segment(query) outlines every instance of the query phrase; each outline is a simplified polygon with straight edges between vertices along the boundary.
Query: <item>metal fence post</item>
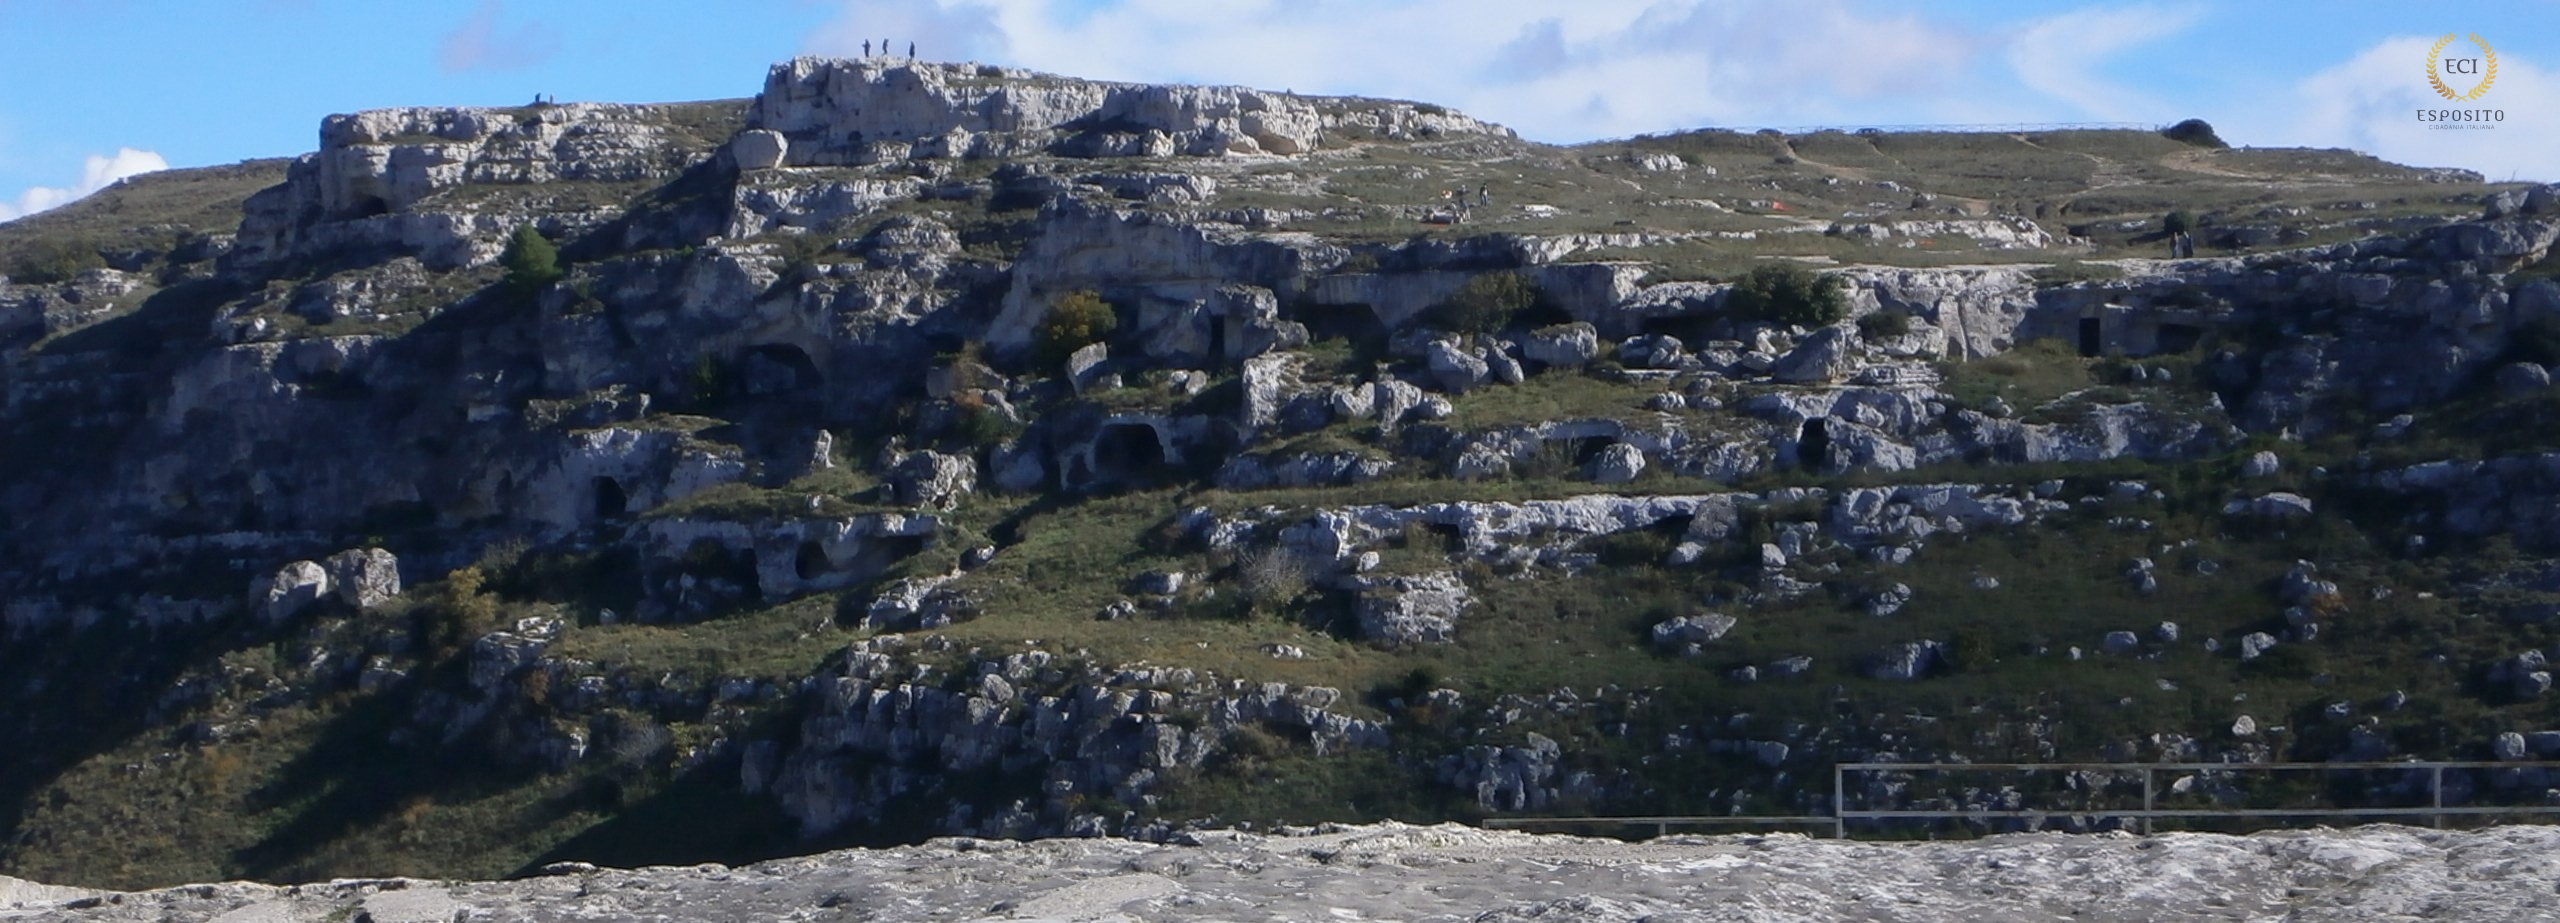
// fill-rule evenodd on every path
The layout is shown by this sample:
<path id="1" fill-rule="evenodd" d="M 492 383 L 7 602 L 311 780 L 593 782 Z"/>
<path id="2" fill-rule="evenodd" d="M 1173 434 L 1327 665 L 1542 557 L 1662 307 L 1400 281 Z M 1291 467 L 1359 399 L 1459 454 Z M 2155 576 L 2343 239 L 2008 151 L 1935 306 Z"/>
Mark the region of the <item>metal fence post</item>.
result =
<path id="1" fill-rule="evenodd" d="M 2442 765 L 2432 766 L 2432 799 L 2436 812 L 2433 816 L 2434 827 L 2441 830 L 2445 824 L 2445 816 L 2442 812 L 2444 805 L 2443 774 L 2444 769 Z"/>
<path id="2" fill-rule="evenodd" d="M 2154 770 L 2147 766 L 2142 770 L 2143 782 L 2143 814 L 2140 825 L 2141 831 L 2146 836 L 2152 833 L 2152 821 L 2151 812 L 2155 809 L 2154 788 Z"/>
<path id="3" fill-rule="evenodd" d="M 1841 763 L 1835 761 L 1833 777 L 1833 803 L 1834 839 L 1845 839 L 1845 832 L 1843 768 Z"/>

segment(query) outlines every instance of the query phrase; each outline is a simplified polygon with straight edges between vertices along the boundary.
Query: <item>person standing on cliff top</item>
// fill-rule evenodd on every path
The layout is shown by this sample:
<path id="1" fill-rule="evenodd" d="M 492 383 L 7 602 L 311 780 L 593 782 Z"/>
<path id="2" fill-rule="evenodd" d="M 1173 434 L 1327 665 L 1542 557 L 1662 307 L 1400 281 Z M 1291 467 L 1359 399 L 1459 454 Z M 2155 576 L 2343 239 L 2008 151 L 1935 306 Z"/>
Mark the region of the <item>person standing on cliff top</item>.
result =
<path id="1" fill-rule="evenodd" d="M 916 58 L 916 47 L 915 43 L 911 41 L 907 50 L 907 56 L 911 59 Z"/>
<path id="2" fill-rule="evenodd" d="M 871 54 L 871 44 L 868 40 L 864 40 L 862 44 L 862 56 L 868 58 Z"/>

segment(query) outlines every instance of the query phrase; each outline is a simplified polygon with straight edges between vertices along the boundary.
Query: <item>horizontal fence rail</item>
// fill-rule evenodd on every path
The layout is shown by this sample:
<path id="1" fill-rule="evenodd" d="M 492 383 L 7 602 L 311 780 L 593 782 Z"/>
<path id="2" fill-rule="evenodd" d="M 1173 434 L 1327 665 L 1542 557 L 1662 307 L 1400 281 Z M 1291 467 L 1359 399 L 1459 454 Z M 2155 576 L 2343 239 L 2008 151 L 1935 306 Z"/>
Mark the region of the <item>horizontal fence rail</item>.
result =
<path id="1" fill-rule="evenodd" d="M 1852 820 L 1959 819 L 2086 817 L 2139 821 L 2143 833 L 2149 833 L 2152 819 L 2342 817 L 2428 817 L 2440 828 L 2447 817 L 2560 815 L 2560 805 L 2445 805 L 2444 771 L 2560 770 L 2560 762 L 2524 761 L 2372 761 L 2321 763 L 2219 763 L 2197 762 L 2147 763 L 1959 763 L 1847 762 L 1834 764 L 1831 815 L 1671 815 L 1489 818 L 1483 824 L 1493 828 L 1515 828 L 1604 825 L 1653 826 L 1659 836 L 1678 826 L 1830 826 L 1834 837 L 1845 838 Z M 2141 775 L 2142 807 L 2136 808 L 1981 809 L 1854 809 L 1842 807 L 1847 775 L 1868 772 L 2079 772 Z M 2427 772 L 2431 806 L 2353 808 L 2162 808 L 2157 805 L 2156 773 L 2163 772 L 2319 772 L 2350 771 Z"/>
<path id="2" fill-rule="evenodd" d="M 1827 132 L 1854 133 L 1869 132 L 1904 133 L 2033 133 L 2067 131 L 2158 131 L 2167 129 L 2167 124 L 2139 122 L 2049 122 L 2042 123 L 1864 124 L 1813 125 L 1807 126 L 1759 126 L 1725 125 L 1703 126 L 1685 131 L 1726 131 L 1738 133 L 1773 131 L 1789 135 L 1803 135 Z M 1661 137 L 1657 134 L 1636 137 Z"/>

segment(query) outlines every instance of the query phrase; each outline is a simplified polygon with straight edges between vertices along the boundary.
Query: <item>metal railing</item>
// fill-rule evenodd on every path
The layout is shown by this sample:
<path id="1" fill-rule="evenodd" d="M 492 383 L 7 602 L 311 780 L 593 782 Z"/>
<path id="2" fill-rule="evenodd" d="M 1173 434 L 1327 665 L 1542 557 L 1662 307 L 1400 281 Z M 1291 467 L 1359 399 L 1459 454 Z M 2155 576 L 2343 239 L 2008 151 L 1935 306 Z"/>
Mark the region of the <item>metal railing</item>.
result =
<path id="1" fill-rule="evenodd" d="M 1875 124 L 1871 123 L 1783 126 L 1712 125 L 1672 132 L 1635 136 L 1643 138 L 1696 131 L 1727 131 L 1742 134 L 1773 131 L 1792 136 L 1831 132 L 1850 133 L 2038 133 L 2068 131 L 2162 131 L 2169 126 L 2165 123 L 2130 122 L 2017 122 L 2002 123 Z"/>
<path id="2" fill-rule="evenodd" d="M 1832 767 L 1832 813 L 1819 815 L 1673 815 L 1489 818 L 1483 824 L 1496 828 L 1609 825 L 1652 826 L 1660 836 L 1674 827 L 1739 825 L 1764 827 L 1829 826 L 1835 838 L 1846 838 L 1850 821 L 2082 817 L 2138 821 L 2142 832 L 2149 833 L 2153 819 L 2316 817 L 2428 817 L 2441 829 L 2447 817 L 2560 815 L 2560 805 L 2445 805 L 2445 770 L 2560 770 L 2560 762 L 2495 761 L 2311 762 L 2305 763 L 2222 763 L 2200 762 L 2148 763 L 1960 763 L 1842 762 Z M 2090 772 L 2141 775 L 2142 804 L 2140 808 L 1982 809 L 1854 809 L 1842 807 L 1848 774 L 1865 772 Z M 2417 771 L 2429 773 L 2429 805 L 2400 807 L 2248 808 L 2160 808 L 2155 774 L 2162 772 L 2242 772 Z"/>

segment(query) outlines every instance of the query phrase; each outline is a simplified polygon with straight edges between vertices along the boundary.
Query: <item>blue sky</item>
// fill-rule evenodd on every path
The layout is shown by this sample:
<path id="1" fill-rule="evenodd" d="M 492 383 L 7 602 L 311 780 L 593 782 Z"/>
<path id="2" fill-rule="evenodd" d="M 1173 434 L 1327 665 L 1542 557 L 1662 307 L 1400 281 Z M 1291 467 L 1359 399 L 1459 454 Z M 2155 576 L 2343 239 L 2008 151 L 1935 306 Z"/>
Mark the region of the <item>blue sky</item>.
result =
<path id="1" fill-rule="evenodd" d="M 1832 0 L 730 0 L 0 0 L 0 219 L 65 200 L 117 176 L 157 166 L 197 166 L 309 151 L 325 114 L 401 104 L 514 105 L 543 92 L 565 100 L 663 101 L 752 95 L 769 63 L 803 53 L 857 54 L 862 40 L 916 41 L 924 58 L 991 61 L 1104 79 L 1208 82 L 1433 100 L 1512 126 L 1533 139 L 1564 142 L 1718 124 L 1752 126 L 2210 120 L 2235 144 L 2351 147 L 2410 163 L 2471 167 L 2494 177 L 2560 180 L 2560 0 L 2402 3 L 2140 2 L 2061 3 Z M 2443 103 L 2425 85 L 2426 48 L 2447 32 L 2482 35 L 2500 58 L 2498 82 L 2477 103 Z M 2429 131 L 2411 111 L 2426 105 L 2499 107 L 2508 119 L 2490 131 Z"/>

